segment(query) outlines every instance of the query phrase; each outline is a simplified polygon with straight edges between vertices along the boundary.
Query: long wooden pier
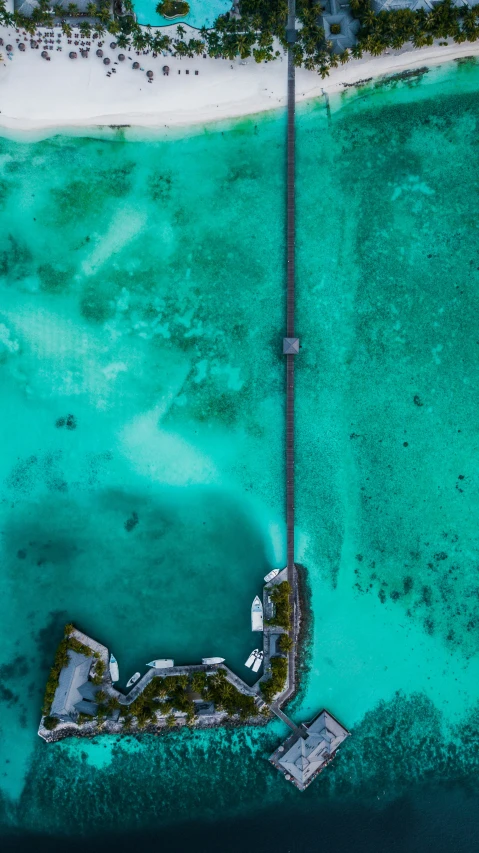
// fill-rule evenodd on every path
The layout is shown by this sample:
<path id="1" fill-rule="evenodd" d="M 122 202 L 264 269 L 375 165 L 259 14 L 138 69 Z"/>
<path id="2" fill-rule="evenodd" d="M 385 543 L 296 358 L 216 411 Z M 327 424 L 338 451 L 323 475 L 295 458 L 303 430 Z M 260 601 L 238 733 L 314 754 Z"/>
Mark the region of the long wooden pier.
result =
<path id="1" fill-rule="evenodd" d="M 288 0 L 288 16 L 287 31 L 288 53 L 287 108 L 287 212 L 286 217 L 287 259 L 286 339 L 283 344 L 286 361 L 286 515 L 287 537 L 287 578 L 291 588 L 291 611 L 293 618 L 290 633 L 293 644 L 288 656 L 288 681 L 287 688 L 281 698 L 281 703 L 285 702 L 295 693 L 296 683 L 296 617 L 297 585 L 295 560 L 295 469 L 294 446 L 294 361 L 299 349 L 299 342 L 295 337 L 295 79 L 294 46 L 296 39 L 295 4 L 296 0 Z"/>
<path id="2" fill-rule="evenodd" d="M 292 343 L 295 339 L 295 173 L 295 70 L 293 50 L 296 36 L 295 21 L 295 0 L 288 0 L 288 79 L 287 134 L 287 297 L 286 339 Z M 294 526 L 295 510 L 294 503 L 295 493 L 294 470 L 294 367 L 295 352 L 286 352 L 286 485 L 287 561 L 288 575 L 294 571 Z"/>

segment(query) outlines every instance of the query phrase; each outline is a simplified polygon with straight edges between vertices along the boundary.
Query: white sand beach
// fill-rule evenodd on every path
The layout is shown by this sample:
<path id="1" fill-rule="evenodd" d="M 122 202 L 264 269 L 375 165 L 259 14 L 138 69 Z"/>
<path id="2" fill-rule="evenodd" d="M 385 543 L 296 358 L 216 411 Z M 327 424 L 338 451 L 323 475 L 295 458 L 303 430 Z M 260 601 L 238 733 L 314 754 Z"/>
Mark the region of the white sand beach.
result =
<path id="1" fill-rule="evenodd" d="M 99 44 L 91 39 L 90 56 L 86 59 L 80 56 L 82 44 L 74 45 L 56 28 L 54 46 L 49 48 L 50 62 L 42 58 L 43 41 L 38 50 L 30 48 L 30 37 L 20 37 L 26 45 L 24 53 L 19 50 L 19 35 L 13 28 L 0 27 L 0 36 L 5 43 L 0 49 L 3 59 L 0 65 L 0 127 L 13 131 L 37 131 L 56 127 L 67 128 L 87 126 L 124 125 L 155 128 L 180 126 L 254 114 L 286 105 L 286 57 L 259 65 L 251 58 L 245 62 L 198 57 L 191 59 L 136 54 L 134 50 L 111 49 L 112 36 L 106 35 L 102 49 L 111 62 L 108 67 L 94 54 Z M 354 60 L 336 69 L 324 80 L 316 73 L 301 69 L 297 71 L 296 91 L 298 100 L 313 98 L 368 78 L 397 73 L 416 67 L 437 65 L 461 57 L 479 54 L 479 43 L 466 43 L 460 45 L 434 46 L 418 50 L 391 51 L 379 57 Z M 154 78 L 150 84 L 145 73 L 153 70 Z M 68 57 L 71 50 L 77 51 L 78 58 L 73 60 Z M 125 62 L 117 61 L 120 51 L 126 55 Z M 133 61 L 140 62 L 140 69 L 132 70 Z M 164 76 L 162 68 L 169 65 L 169 76 Z M 8 56 L 6 47 L 9 43 L 14 49 Z M 175 34 L 176 27 L 166 28 Z"/>

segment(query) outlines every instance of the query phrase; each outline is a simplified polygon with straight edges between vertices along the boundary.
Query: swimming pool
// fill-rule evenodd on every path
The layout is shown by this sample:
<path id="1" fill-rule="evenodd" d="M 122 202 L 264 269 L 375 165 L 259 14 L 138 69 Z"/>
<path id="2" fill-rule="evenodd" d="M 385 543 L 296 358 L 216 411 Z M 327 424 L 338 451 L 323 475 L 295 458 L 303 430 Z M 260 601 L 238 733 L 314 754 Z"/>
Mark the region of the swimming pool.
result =
<path id="1" fill-rule="evenodd" d="M 232 0 L 189 0 L 190 12 L 184 17 L 178 18 L 173 21 L 167 19 L 162 16 L 157 14 L 156 9 L 159 0 L 138 0 L 134 4 L 135 11 L 137 16 L 138 23 L 145 25 L 160 26 L 170 25 L 173 23 L 186 23 L 199 29 L 204 25 L 210 27 L 218 16 L 231 10 L 232 6 Z"/>

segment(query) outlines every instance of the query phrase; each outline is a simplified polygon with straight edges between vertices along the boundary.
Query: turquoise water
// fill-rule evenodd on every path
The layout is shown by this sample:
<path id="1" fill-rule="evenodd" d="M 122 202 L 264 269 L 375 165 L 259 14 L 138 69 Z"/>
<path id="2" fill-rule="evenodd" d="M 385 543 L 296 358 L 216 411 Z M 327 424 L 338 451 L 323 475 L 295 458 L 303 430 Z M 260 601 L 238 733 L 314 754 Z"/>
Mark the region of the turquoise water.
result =
<path id="1" fill-rule="evenodd" d="M 138 22 L 143 25 L 162 26 L 185 23 L 198 29 L 204 26 L 211 27 L 218 16 L 231 11 L 232 7 L 232 0 L 191 0 L 190 4 L 190 12 L 184 17 L 176 18 L 172 21 L 165 18 L 156 12 L 156 7 L 158 4 L 158 0 L 135 0 L 134 7 Z"/>
<path id="2" fill-rule="evenodd" d="M 184 660 L 222 653 L 239 673 L 251 642 L 248 607 L 268 567 L 284 562 L 283 493 L 283 367 L 280 350 L 284 313 L 284 114 L 195 130 L 175 139 L 130 141 L 128 135 L 1 142 L 1 281 L 2 485 L 1 708 L 4 821 L 25 831 L 87 835 L 110 828 L 126 832 L 203 819 L 257 820 L 281 803 L 281 813 L 318 819 L 337 805 L 386 810 L 424 783 L 477 793 L 478 638 L 477 509 L 477 314 L 479 262 L 476 248 L 479 69 L 463 62 L 400 82 L 369 86 L 333 100 L 329 116 L 322 101 L 298 109 L 298 247 L 297 330 L 303 345 L 297 364 L 297 558 L 307 566 L 315 617 L 306 678 L 290 712 L 299 721 L 325 705 L 354 731 L 332 767 L 302 796 L 285 784 L 265 760 L 284 732 L 279 722 L 260 730 L 190 732 L 158 738 L 64 742 L 48 749 L 35 735 L 41 691 L 63 622 L 70 619 L 112 647 L 126 677 L 154 654 Z"/>

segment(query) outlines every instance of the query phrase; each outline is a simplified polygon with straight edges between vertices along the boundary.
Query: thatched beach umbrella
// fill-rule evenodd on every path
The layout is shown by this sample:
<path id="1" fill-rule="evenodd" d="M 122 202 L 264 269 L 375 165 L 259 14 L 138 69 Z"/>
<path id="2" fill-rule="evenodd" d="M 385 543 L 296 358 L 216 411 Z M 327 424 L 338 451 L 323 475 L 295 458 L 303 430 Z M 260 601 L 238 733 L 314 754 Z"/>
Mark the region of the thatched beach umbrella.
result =
<path id="1" fill-rule="evenodd" d="M 120 53 L 118 56 L 118 60 L 121 62 L 123 62 L 125 59 L 126 58 L 124 54 Z"/>
<path id="2" fill-rule="evenodd" d="M 33 50 L 34 49 L 37 47 L 37 43 L 36 41 L 32 39 L 30 42 L 30 46 Z"/>
<path id="3" fill-rule="evenodd" d="M 89 54 L 89 51 L 85 49 L 82 49 L 81 52 L 81 56 L 84 58 L 88 58 Z"/>
<path id="4" fill-rule="evenodd" d="M 110 44 L 110 48 L 112 49 L 116 49 L 117 45 L 115 42 L 111 42 Z"/>
<path id="5" fill-rule="evenodd" d="M 41 57 L 45 59 L 48 59 L 48 53 L 45 49 L 41 54 Z"/>
<path id="6" fill-rule="evenodd" d="M 13 50 L 13 46 L 9 44 L 7 44 L 6 47 L 6 51 L 8 52 L 12 52 Z"/>
<path id="7" fill-rule="evenodd" d="M 75 51 L 71 51 L 69 54 L 69 58 L 72 59 L 76 59 L 77 57 L 77 53 Z"/>
<path id="8" fill-rule="evenodd" d="M 20 43 L 19 46 L 19 50 L 23 52 L 25 51 L 25 45 L 24 43 Z"/>
<path id="9" fill-rule="evenodd" d="M 154 75 L 153 71 L 149 70 L 148 70 L 146 74 L 146 75 L 149 79 L 153 79 Z"/>
<path id="10" fill-rule="evenodd" d="M 0 46 L 3 46 L 4 45 L 4 41 L 3 38 L 0 38 Z"/>
<path id="11" fill-rule="evenodd" d="M 106 56 L 103 60 L 103 62 L 105 65 L 109 65 L 110 63 L 110 59 L 107 57 Z"/>
<path id="12" fill-rule="evenodd" d="M 103 51 L 101 49 L 97 49 L 96 54 L 97 57 L 103 57 Z"/>
<path id="13" fill-rule="evenodd" d="M 163 74 L 167 76 L 169 75 L 169 66 L 165 65 L 162 70 L 163 70 Z"/>
<path id="14" fill-rule="evenodd" d="M 140 68 L 140 64 L 136 61 L 132 63 L 132 68 L 136 70 Z"/>

